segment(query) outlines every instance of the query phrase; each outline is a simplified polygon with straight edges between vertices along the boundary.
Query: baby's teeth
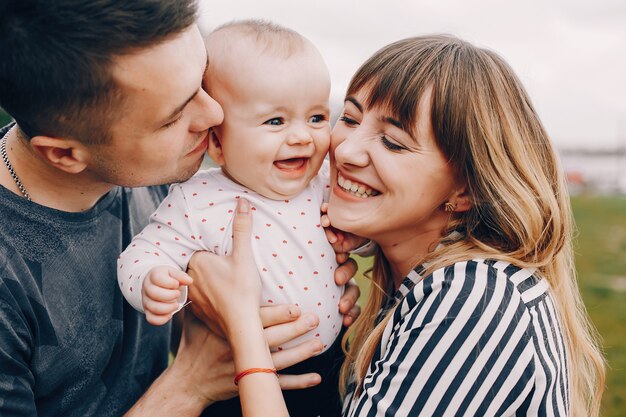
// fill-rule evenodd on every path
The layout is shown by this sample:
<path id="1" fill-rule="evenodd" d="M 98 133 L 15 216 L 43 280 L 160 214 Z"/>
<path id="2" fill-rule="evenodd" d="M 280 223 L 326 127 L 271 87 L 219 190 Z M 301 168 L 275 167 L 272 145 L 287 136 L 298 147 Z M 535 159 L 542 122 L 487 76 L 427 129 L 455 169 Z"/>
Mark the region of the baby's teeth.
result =
<path id="1" fill-rule="evenodd" d="M 355 192 L 359 189 L 359 185 L 355 183 L 356 184 L 351 184 L 350 190 L 353 192 Z"/>
<path id="2" fill-rule="evenodd" d="M 357 191 L 358 194 L 362 194 L 365 193 L 365 188 L 362 184 L 361 187 L 360 185 Z"/>
<path id="3" fill-rule="evenodd" d="M 343 177 L 339 176 L 338 177 L 338 182 L 341 187 L 343 187 L 344 183 L 345 182 Z"/>
<path id="4" fill-rule="evenodd" d="M 343 186 L 343 188 L 347 189 L 351 189 L 352 183 L 350 180 L 346 179 L 345 180 Z"/>

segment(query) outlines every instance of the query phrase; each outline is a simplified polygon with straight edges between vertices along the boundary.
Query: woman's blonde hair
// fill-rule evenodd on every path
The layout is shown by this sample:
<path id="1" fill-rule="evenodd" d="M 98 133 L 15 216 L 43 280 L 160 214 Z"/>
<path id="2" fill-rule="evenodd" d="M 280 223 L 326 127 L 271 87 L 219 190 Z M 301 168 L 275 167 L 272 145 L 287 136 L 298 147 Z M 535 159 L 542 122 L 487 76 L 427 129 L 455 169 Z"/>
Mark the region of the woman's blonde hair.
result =
<path id="1" fill-rule="evenodd" d="M 403 126 L 416 126 L 418 105 L 426 90 L 432 88 L 431 121 L 438 145 L 460 177 L 466 181 L 468 192 L 474 205 L 471 210 L 451 219 L 442 235 L 442 245 L 421 261 L 429 264 L 426 274 L 459 261 L 480 258 L 503 260 L 521 267 L 537 268 L 537 275 L 548 282 L 557 305 L 568 350 L 571 379 L 571 411 L 574 416 L 598 416 L 605 378 L 604 359 L 599 346 L 599 338 L 587 315 L 577 286 L 572 247 L 573 219 L 563 171 L 546 133 L 523 87 L 509 66 L 496 54 L 450 36 L 426 36 L 400 40 L 381 49 L 362 65 L 351 81 L 347 94 L 366 93 L 365 108 L 384 107 L 398 118 Z M 391 313 L 376 325 L 376 317 L 393 282 L 386 259 L 379 251 L 374 260 L 370 296 L 361 315 L 343 339 L 344 351 L 350 341 L 341 377 L 341 388 L 343 393 L 350 377 L 353 373 L 359 389 Z"/>

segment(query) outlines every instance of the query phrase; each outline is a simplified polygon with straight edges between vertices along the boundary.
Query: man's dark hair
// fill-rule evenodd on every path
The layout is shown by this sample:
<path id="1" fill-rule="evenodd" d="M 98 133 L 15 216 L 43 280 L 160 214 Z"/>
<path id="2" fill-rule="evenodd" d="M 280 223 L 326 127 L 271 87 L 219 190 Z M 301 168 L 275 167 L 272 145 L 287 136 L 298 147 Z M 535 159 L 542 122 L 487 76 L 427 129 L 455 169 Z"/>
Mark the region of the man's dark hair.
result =
<path id="1" fill-rule="evenodd" d="M 112 64 L 115 57 L 157 44 L 178 34 L 193 24 L 198 16 L 196 0 L 1 0 L 0 5 L 0 104 L 15 120 L 28 137 L 43 135 L 73 138 L 88 143 L 103 143 L 109 140 L 109 126 L 121 107 L 123 97 L 112 76 Z"/>

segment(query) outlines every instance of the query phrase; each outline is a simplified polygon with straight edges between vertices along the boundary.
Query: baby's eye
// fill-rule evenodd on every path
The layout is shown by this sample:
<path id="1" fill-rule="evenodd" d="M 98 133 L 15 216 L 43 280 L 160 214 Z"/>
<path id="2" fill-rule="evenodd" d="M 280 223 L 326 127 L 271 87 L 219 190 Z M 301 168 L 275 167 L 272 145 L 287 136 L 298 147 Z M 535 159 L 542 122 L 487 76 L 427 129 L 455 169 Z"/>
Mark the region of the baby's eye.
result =
<path id="1" fill-rule="evenodd" d="M 325 121 L 326 119 L 326 117 L 322 114 L 317 114 L 319 115 L 315 115 L 309 118 L 308 122 L 311 123 L 321 123 Z"/>
<path id="2" fill-rule="evenodd" d="M 278 118 L 273 118 L 266 121 L 263 124 L 274 126 L 278 126 L 284 124 L 284 119 L 280 117 L 276 117 Z"/>

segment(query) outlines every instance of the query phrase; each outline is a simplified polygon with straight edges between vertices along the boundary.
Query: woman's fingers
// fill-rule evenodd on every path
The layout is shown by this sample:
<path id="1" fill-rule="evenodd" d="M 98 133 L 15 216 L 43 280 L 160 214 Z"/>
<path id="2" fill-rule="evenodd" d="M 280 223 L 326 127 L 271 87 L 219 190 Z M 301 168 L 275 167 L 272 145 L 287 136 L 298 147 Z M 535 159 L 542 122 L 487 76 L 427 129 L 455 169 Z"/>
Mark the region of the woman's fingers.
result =
<path id="1" fill-rule="evenodd" d="M 319 318 L 312 313 L 306 313 L 294 321 L 273 326 L 265 329 L 265 335 L 269 346 L 274 348 L 303 334 L 315 328 L 319 325 Z"/>
<path id="2" fill-rule="evenodd" d="M 344 293 L 341 298 L 339 304 L 339 311 L 343 314 L 347 314 L 353 307 L 356 303 L 360 295 L 360 290 L 354 281 L 350 280 L 346 285 Z"/>
<path id="3" fill-rule="evenodd" d="M 261 307 L 260 311 L 260 315 L 263 326 L 265 328 L 284 323 L 287 323 L 295 320 L 301 316 L 301 310 L 298 306 L 292 305 L 280 305 L 274 306 Z"/>
<path id="4" fill-rule="evenodd" d="M 280 386 L 282 390 L 291 390 L 307 388 L 317 385 L 321 382 L 321 378 L 319 374 L 313 373 L 297 375 L 291 375 L 279 374 L 279 380 Z"/>
<path id="5" fill-rule="evenodd" d="M 321 353 L 323 349 L 323 345 L 321 341 L 317 340 L 310 340 L 300 344 L 297 346 L 275 352 L 272 353 L 272 359 L 277 370 L 281 370 L 289 367 Z"/>
<path id="6" fill-rule="evenodd" d="M 244 257 L 252 257 L 251 241 L 252 217 L 250 210 L 250 203 L 246 200 L 242 198 L 237 201 L 237 206 L 233 221 L 233 258 Z"/>
<path id="7" fill-rule="evenodd" d="M 354 322 L 359 316 L 361 312 L 361 307 L 357 305 L 354 305 L 347 314 L 344 314 L 343 321 L 343 326 L 348 327 L 354 323 Z"/>
<path id="8" fill-rule="evenodd" d="M 340 286 L 348 284 L 354 276 L 358 270 L 358 266 L 355 260 L 351 258 L 349 258 L 339 265 L 335 271 L 334 275 L 335 283 Z"/>

